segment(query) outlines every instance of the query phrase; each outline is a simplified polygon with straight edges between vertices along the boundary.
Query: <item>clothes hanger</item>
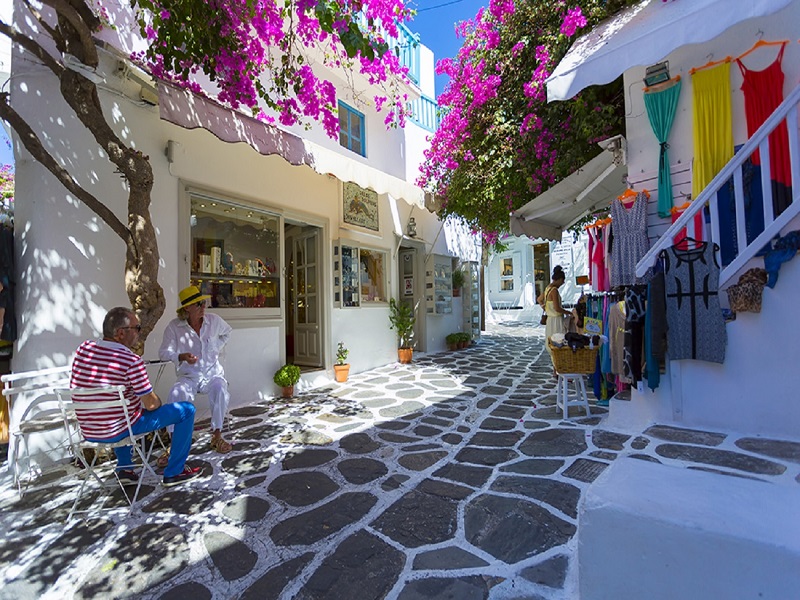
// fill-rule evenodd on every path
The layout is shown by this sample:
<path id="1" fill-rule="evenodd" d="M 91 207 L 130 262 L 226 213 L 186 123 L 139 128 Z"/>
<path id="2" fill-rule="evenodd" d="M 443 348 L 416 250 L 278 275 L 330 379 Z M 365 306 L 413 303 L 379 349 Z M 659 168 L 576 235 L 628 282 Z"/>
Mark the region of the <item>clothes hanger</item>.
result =
<path id="1" fill-rule="evenodd" d="M 681 80 L 681 75 L 676 75 L 676 76 L 665 81 L 648 87 L 644 87 L 643 90 L 646 93 L 654 92 L 659 92 L 669 88 L 670 87 Z"/>
<path id="2" fill-rule="evenodd" d="M 767 41 L 759 38 L 751 48 L 737 57 L 736 60 L 739 61 L 753 52 L 759 48 L 766 46 L 784 45 L 789 43 L 790 40 L 785 40 Z"/>
<path id="3" fill-rule="evenodd" d="M 635 201 L 637 194 L 637 192 L 631 188 L 627 188 L 622 194 L 617 197 L 617 200 L 624 203 L 629 203 Z"/>
<path id="4" fill-rule="evenodd" d="M 711 61 L 699 67 L 691 68 L 689 71 L 690 75 L 692 75 L 699 71 L 713 67 L 725 63 L 729 63 L 734 59 L 730 56 L 726 56 L 726 57 L 720 60 L 716 61 Z"/>
<path id="5" fill-rule="evenodd" d="M 683 204 L 679 206 L 674 206 L 669 210 L 673 214 L 684 211 L 686 209 L 691 205 L 691 201 L 688 201 Z"/>

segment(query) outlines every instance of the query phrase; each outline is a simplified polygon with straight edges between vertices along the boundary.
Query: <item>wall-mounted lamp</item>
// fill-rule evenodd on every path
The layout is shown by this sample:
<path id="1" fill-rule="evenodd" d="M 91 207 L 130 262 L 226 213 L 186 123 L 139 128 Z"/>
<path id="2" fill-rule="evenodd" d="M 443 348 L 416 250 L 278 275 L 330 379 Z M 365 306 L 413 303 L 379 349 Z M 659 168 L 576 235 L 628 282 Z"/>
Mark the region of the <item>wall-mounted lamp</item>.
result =
<path id="1" fill-rule="evenodd" d="M 168 140 L 167 145 L 165 148 L 165 155 L 167 159 L 168 163 L 172 164 L 175 160 L 175 156 L 179 143 L 172 140 Z"/>
<path id="2" fill-rule="evenodd" d="M 410 217 L 407 223 L 406 229 L 406 233 L 408 237 L 415 238 L 417 234 L 415 218 L 414 217 Z"/>
<path id="3" fill-rule="evenodd" d="M 647 66 L 644 81 L 645 86 L 649 87 L 669 80 L 670 76 L 669 72 L 668 61 L 665 61 L 648 67 Z"/>

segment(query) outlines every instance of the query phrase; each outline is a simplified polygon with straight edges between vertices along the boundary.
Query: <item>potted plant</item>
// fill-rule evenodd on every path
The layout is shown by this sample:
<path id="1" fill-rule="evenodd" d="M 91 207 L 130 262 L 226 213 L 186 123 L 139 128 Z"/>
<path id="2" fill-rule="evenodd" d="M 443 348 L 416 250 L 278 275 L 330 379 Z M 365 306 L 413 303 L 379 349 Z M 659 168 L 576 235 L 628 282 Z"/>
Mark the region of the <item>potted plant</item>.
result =
<path id="1" fill-rule="evenodd" d="M 273 380 L 275 384 L 282 388 L 282 394 L 284 398 L 291 398 L 294 394 L 294 386 L 299 381 L 301 372 L 298 366 L 291 364 L 285 364 L 274 375 Z"/>
<path id="2" fill-rule="evenodd" d="M 338 344 L 336 354 L 336 363 L 334 364 L 335 380 L 338 382 L 346 382 L 349 374 L 350 365 L 346 362 L 349 352 L 349 351 L 341 340 Z"/>
<path id="3" fill-rule="evenodd" d="M 470 344 L 471 338 L 471 334 L 464 332 L 459 333 L 458 348 L 461 349 L 467 348 Z"/>
<path id="4" fill-rule="evenodd" d="M 445 339 L 448 350 L 452 351 L 457 349 L 459 341 L 461 334 L 458 332 L 452 333 L 447 335 Z"/>
<path id="5" fill-rule="evenodd" d="M 461 293 L 461 289 L 465 283 L 465 279 L 464 270 L 460 269 L 455 269 L 452 273 L 452 279 L 453 297 L 459 297 Z"/>
<path id="6" fill-rule="evenodd" d="M 396 331 L 398 339 L 398 359 L 400 363 L 407 364 L 412 362 L 412 357 L 413 353 L 412 344 L 415 320 L 413 309 L 410 305 L 403 302 L 398 302 L 392 297 L 389 304 L 390 312 L 389 316 L 390 322 L 390 328 Z"/>

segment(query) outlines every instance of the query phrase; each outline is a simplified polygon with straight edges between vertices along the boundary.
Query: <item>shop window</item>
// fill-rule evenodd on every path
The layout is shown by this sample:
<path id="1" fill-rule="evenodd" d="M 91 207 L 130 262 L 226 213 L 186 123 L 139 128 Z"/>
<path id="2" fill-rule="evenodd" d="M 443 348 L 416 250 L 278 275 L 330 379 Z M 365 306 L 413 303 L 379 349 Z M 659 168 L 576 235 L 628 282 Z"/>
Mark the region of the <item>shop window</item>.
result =
<path id="1" fill-rule="evenodd" d="M 280 277 L 278 273 L 280 240 L 280 221 L 278 216 L 252 208 L 200 195 L 190 194 L 191 264 L 191 283 L 198 286 L 204 294 L 211 295 L 210 305 L 214 308 L 265 309 L 280 307 Z"/>
<path id="2" fill-rule="evenodd" d="M 514 274 L 513 259 L 509 257 L 500 259 L 500 291 L 514 291 Z"/>
<path id="3" fill-rule="evenodd" d="M 338 105 L 339 123 L 339 137 L 340 145 L 362 156 L 366 156 L 365 143 L 365 118 L 363 114 L 340 101 Z"/>
<path id="4" fill-rule="evenodd" d="M 334 268 L 335 272 L 335 284 L 340 285 L 341 289 L 335 292 L 335 299 L 339 299 L 342 307 L 356 307 L 370 303 L 387 302 L 387 288 L 386 267 L 388 263 L 387 252 L 359 247 L 352 245 L 344 244 L 334 249 L 334 259 L 339 255 L 339 260 L 335 260 Z"/>

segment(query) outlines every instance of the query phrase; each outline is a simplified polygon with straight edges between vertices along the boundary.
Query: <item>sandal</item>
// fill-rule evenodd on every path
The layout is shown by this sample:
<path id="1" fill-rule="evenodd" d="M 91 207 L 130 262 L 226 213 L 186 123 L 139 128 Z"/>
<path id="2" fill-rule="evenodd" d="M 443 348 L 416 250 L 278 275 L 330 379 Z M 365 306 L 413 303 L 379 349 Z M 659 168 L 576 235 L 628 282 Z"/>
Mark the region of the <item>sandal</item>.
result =
<path id="1" fill-rule="evenodd" d="M 165 468 L 168 464 L 170 456 L 169 450 L 165 450 L 158 458 L 156 462 L 157 467 L 161 468 Z"/>
<path id="2" fill-rule="evenodd" d="M 232 444 L 231 444 L 220 436 L 221 437 L 214 438 L 212 437 L 210 444 L 211 449 L 221 454 L 226 454 L 230 452 L 233 448 Z"/>

